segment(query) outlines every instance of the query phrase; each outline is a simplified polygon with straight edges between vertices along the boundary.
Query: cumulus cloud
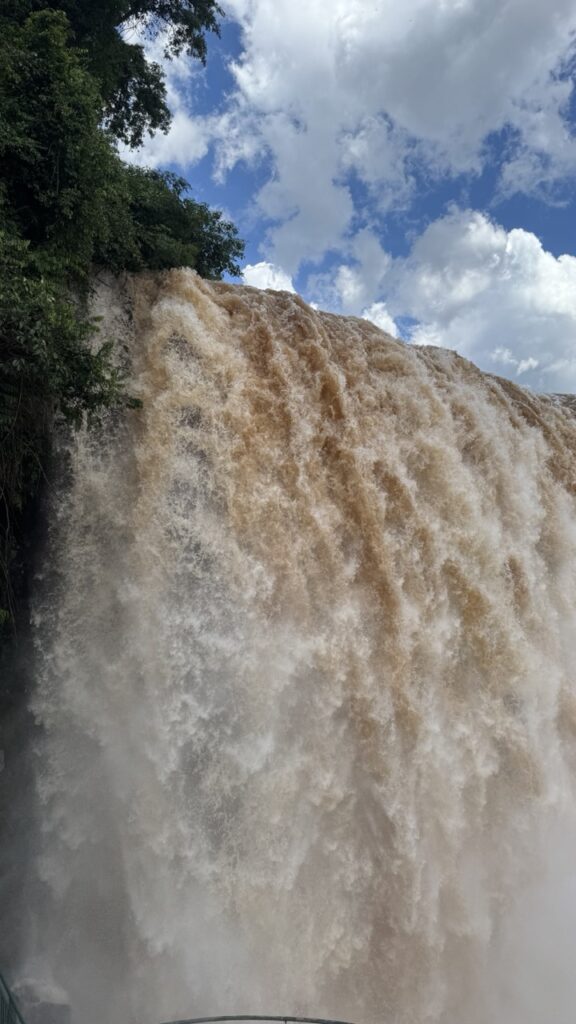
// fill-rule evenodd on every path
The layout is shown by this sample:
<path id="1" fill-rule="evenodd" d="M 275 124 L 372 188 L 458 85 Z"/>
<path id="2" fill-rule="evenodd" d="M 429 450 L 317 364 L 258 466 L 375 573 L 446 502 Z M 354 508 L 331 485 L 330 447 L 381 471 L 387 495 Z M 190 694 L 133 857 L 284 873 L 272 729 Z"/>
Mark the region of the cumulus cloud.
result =
<path id="1" fill-rule="evenodd" d="M 453 208 L 448 215 L 435 221 L 416 239 L 407 258 L 392 259 L 368 231 L 349 246 L 350 262 L 337 264 L 334 269 L 313 279 L 313 293 L 322 306 L 368 319 L 394 337 L 401 334 L 397 321 L 414 323 L 409 339 L 412 343 L 453 348 L 486 371 L 506 376 L 534 389 L 549 392 L 576 392 L 576 257 L 548 253 L 534 234 L 521 229 L 507 231 L 480 212 Z M 294 290 L 290 277 L 277 266 L 264 262 L 245 268 L 244 281 L 257 287 Z"/>
<path id="2" fill-rule="evenodd" d="M 165 57 L 165 36 L 161 33 L 152 40 L 139 28 L 132 26 L 129 33 L 129 42 L 140 42 L 145 48 L 148 59 L 160 65 L 165 75 L 166 99 L 172 115 L 172 122 L 167 133 L 158 132 L 154 135 L 146 138 L 142 146 L 137 151 L 124 146 L 119 147 L 122 158 L 128 162 L 155 168 L 173 164 L 182 168 L 195 164 L 206 155 L 213 140 L 213 132 L 209 119 L 193 117 L 190 113 L 189 91 L 194 80 L 201 72 L 198 64 L 182 55 L 171 59 Z"/>
<path id="3" fill-rule="evenodd" d="M 385 304 L 381 302 L 374 302 L 371 306 L 364 310 L 362 315 L 363 319 L 369 320 L 382 330 L 396 338 L 399 333 L 398 328 L 393 318 L 390 314 Z"/>
<path id="4" fill-rule="evenodd" d="M 510 377 L 537 390 L 563 392 L 576 392 L 576 258 L 569 255 L 556 256 L 544 250 L 538 238 L 532 233 L 519 229 L 507 231 L 480 212 L 453 210 L 449 215 L 431 224 L 416 241 L 408 258 L 396 261 L 389 271 L 387 286 L 387 306 L 396 315 L 408 316 L 419 321 L 410 338 L 414 343 L 438 345 L 455 349 L 485 370 Z"/>
<path id="5" fill-rule="evenodd" d="M 414 323 L 412 341 L 454 347 L 487 370 L 502 373 L 541 390 L 576 390 L 576 258 L 547 253 L 533 233 L 521 230 L 506 231 L 481 213 L 454 209 L 417 236 L 408 257 L 393 260 L 382 242 L 383 217 L 410 208 L 419 182 L 480 171 L 493 156 L 487 140 L 505 129 L 506 141 L 496 190 L 501 197 L 520 191 L 556 199 L 557 186 L 575 173 L 576 141 L 568 116 L 573 87 L 569 72 L 576 36 L 576 4 L 565 0 L 405 0 L 400 6 L 393 0 L 308 0 L 305 11 L 291 0 L 227 0 L 227 12 L 242 28 L 242 52 L 230 68 L 236 85 L 207 117 L 190 115 L 187 100 L 196 70 L 186 61 L 167 65 L 169 102 L 176 115 L 170 134 L 149 141 L 138 159 L 156 166 L 169 162 L 188 167 L 212 150 L 214 174 L 221 180 L 239 163 L 260 168 L 252 216 L 267 229 L 262 262 L 247 266 L 243 280 L 255 286 L 293 290 L 292 278 L 305 263 L 306 295 L 325 307 L 368 318 L 394 334 L 399 324 Z"/>
<path id="6" fill-rule="evenodd" d="M 302 260 L 320 260 L 325 253 L 335 250 L 354 232 L 357 209 L 347 178 L 352 173 L 363 185 L 380 213 L 409 203 L 414 187 L 414 167 L 435 175 L 480 171 L 486 156 L 486 138 L 506 127 L 509 137 L 507 162 L 502 169 L 500 191 L 544 191 L 574 169 L 576 142 L 567 127 L 566 113 L 573 86 L 566 72 L 576 32 L 576 8 L 572 0 L 453 0 L 407 0 L 400 6 L 393 0 L 308 0 L 305 13 L 290 0 L 229 0 L 227 9 L 242 25 L 244 50 L 232 68 L 236 85 L 221 116 L 227 120 L 224 133 L 217 117 L 210 122 L 220 170 L 233 166 L 236 160 L 265 153 L 272 169 L 256 200 L 262 216 L 270 222 L 268 256 L 294 272 Z"/>
<path id="7" fill-rule="evenodd" d="M 385 287 L 392 262 L 391 256 L 384 250 L 380 241 L 371 229 L 362 229 L 342 244 L 339 253 L 340 259 L 330 271 L 308 275 L 306 285 L 306 297 L 312 297 L 319 306 L 347 314 L 361 316 L 376 300 Z"/>
<path id="8" fill-rule="evenodd" d="M 453 348 L 486 371 L 509 377 L 536 390 L 551 392 L 576 392 L 576 257 L 567 254 L 557 257 L 545 250 L 537 236 L 520 228 L 507 231 L 482 212 L 453 208 L 447 215 L 431 223 L 414 242 L 408 257 L 392 259 L 368 231 L 348 247 L 349 262 L 336 264 L 332 271 L 309 278 L 308 286 L 322 307 L 367 318 L 387 332 L 418 344 Z"/>
<path id="9" fill-rule="evenodd" d="M 204 123 L 194 120 L 182 109 L 175 109 L 172 104 L 173 118 L 169 131 L 165 134 L 158 133 L 145 141 L 142 147 L 136 152 L 127 150 L 122 153 L 124 159 L 149 167 L 157 168 L 172 164 L 184 167 L 197 162 L 207 154 L 209 147 L 209 136 Z"/>
<path id="10" fill-rule="evenodd" d="M 253 265 L 249 264 L 245 266 L 242 273 L 243 283 L 256 288 L 286 291 L 294 293 L 295 289 L 292 281 L 289 275 L 280 268 L 270 263 L 263 261 Z"/>

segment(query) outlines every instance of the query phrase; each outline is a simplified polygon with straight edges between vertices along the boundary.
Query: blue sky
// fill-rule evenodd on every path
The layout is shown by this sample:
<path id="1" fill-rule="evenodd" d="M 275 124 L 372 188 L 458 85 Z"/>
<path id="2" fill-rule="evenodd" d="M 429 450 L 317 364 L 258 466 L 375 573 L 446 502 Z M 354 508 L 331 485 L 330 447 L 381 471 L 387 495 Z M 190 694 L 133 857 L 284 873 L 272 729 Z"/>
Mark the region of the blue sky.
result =
<path id="1" fill-rule="evenodd" d="M 148 140 L 136 160 L 177 171 L 190 181 L 194 196 L 229 213 L 246 241 L 245 281 L 255 286 L 293 288 L 318 307 L 368 318 L 409 341 L 455 348 L 483 368 L 542 391 L 576 391 L 576 102 L 572 79 L 576 71 L 576 2 L 570 0 L 404 0 L 276 0 L 226 0 L 221 39 L 210 38 L 207 69 L 182 58 L 165 66 L 174 121 L 169 134 Z M 160 42 L 151 46 L 153 56 L 162 60 Z"/>

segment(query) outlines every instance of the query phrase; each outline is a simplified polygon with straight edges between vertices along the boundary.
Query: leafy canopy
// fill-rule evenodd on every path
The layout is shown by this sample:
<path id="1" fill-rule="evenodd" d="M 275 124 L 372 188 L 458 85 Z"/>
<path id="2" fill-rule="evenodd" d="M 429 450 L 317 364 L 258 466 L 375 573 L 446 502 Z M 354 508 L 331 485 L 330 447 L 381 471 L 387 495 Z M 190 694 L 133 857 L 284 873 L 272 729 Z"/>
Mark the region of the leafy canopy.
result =
<path id="1" fill-rule="evenodd" d="M 183 54 L 206 61 L 206 32 L 218 33 L 218 17 L 223 13 L 215 0 L 78 0 L 61 0 L 57 5 L 43 0 L 6 0 L 6 19 L 21 25 L 32 13 L 57 8 L 66 16 L 75 46 L 86 51 L 89 71 L 97 83 L 102 102 L 104 121 L 115 137 L 135 147 L 141 143 L 145 133 L 168 129 L 170 121 L 161 66 L 146 58 L 143 41 L 162 37 L 164 55 L 169 58 Z"/>
<path id="2" fill-rule="evenodd" d="M 207 32 L 217 32 L 220 9 L 213 0 L 3 0 L 0 4 L 0 622 L 9 617 L 11 580 L 18 565 L 21 512 L 37 485 L 54 416 L 76 423 L 114 403 L 127 401 L 108 343 L 95 350 L 86 343 L 94 330 L 83 309 L 94 265 L 116 271 L 189 265 L 205 277 L 218 278 L 224 273 L 238 274 L 243 248 L 233 224 L 189 196 L 187 182 L 173 174 L 127 165 L 118 157 L 117 141 L 137 147 L 147 133 L 167 129 L 170 124 L 162 68 L 147 58 L 143 42 L 157 39 L 166 58 L 184 54 L 205 61 Z"/>

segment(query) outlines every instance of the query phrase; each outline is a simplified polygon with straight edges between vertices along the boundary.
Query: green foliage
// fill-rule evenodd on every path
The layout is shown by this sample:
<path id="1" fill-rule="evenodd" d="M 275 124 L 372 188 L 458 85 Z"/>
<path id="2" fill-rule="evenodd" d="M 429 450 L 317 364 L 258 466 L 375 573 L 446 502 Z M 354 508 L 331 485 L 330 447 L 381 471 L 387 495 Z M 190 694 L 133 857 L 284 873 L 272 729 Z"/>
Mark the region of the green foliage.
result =
<path id="1" fill-rule="evenodd" d="M 111 179 L 118 178 L 121 165 L 110 141 L 100 129 L 101 103 L 96 84 L 86 69 L 83 52 L 69 47 L 69 28 L 64 14 L 59 11 L 44 11 L 31 15 L 20 28 L 5 25 L 0 41 L 0 161 L 5 220 L 59 271 L 81 276 L 88 274 L 95 240 L 108 218 L 107 209 Z"/>
<path id="2" fill-rule="evenodd" d="M 194 266 L 202 276 L 219 277 L 225 272 L 238 273 L 238 261 L 243 249 L 233 225 L 222 219 L 221 214 L 186 197 L 187 183 L 174 175 L 124 165 L 111 142 L 110 133 L 101 129 L 103 103 L 84 51 L 70 46 L 70 28 L 63 11 L 45 10 L 31 15 L 19 26 L 9 23 L 0 37 L 0 182 L 4 197 L 4 210 L 18 233 L 51 261 L 57 273 L 64 271 L 76 279 L 85 278 L 94 261 L 117 270 L 160 269 L 177 265 Z"/>
<path id="3" fill-rule="evenodd" d="M 12 616 L 10 578 L 18 559 L 18 526 L 29 498 L 36 490 L 53 420 L 60 417 L 75 425 L 106 407 L 127 399 L 113 365 L 110 341 L 95 351 L 88 343 L 94 327 L 84 313 L 92 268 L 100 265 L 115 271 L 188 265 L 210 279 L 237 272 L 243 249 L 234 226 L 215 211 L 190 199 L 186 182 L 175 175 L 126 165 L 118 156 L 116 141 L 138 146 L 145 134 L 170 126 L 161 66 L 147 60 L 143 40 L 160 38 L 166 58 L 183 53 L 206 60 L 205 32 L 217 30 L 218 4 L 212 0 L 32 0 L 2 0 L 0 7 L 0 630 Z"/>
<path id="4" fill-rule="evenodd" d="M 60 283 L 43 275 L 38 257 L 30 253 L 29 246 L 0 230 L 0 437 L 13 432 L 16 421 L 29 419 L 32 431 L 36 432 L 47 414 L 57 413 L 69 422 L 79 426 L 85 413 L 90 414 L 107 405 L 119 394 L 119 377 L 110 362 L 111 342 L 93 351 L 87 342 L 95 325 L 80 313 L 77 305 Z"/>
<path id="5" fill-rule="evenodd" d="M 238 260 L 243 254 L 243 245 L 238 239 L 234 225 L 222 219 L 222 214 L 184 196 L 188 185 L 185 180 L 171 173 L 127 166 L 123 171 L 122 187 L 117 190 L 113 221 L 114 231 L 109 232 L 107 240 L 96 245 L 95 261 L 116 270 L 125 269 L 136 271 L 145 268 L 160 269 L 172 266 L 193 266 L 203 277 L 220 278 L 224 272 L 239 274 Z"/>
<path id="6" fill-rule="evenodd" d="M 171 118 L 166 103 L 162 71 L 157 63 L 147 61 L 141 40 L 134 43 L 132 36 L 153 39 L 161 34 L 165 56 L 172 57 L 183 53 L 206 62 L 205 32 L 218 32 L 218 18 L 222 12 L 215 0 L 96 0 L 61 0 L 56 4 L 38 0 L 5 0 L 6 17 L 11 23 L 21 25 L 33 12 L 54 10 L 55 5 L 66 16 L 75 46 L 85 50 L 88 69 L 96 84 L 102 100 L 102 114 L 113 135 L 134 147 L 141 143 L 145 133 L 167 129 Z"/>
<path id="7" fill-rule="evenodd" d="M 65 289 L 57 280 L 50 280 L 42 274 L 39 259 L 31 253 L 28 244 L 0 229 L 0 598 L 0 627 L 8 621 L 12 603 L 10 577 L 13 570 L 22 512 L 26 502 L 33 494 L 39 479 L 51 423 L 58 416 L 78 426 L 86 414 L 95 416 L 101 408 L 123 400 L 121 380 L 111 361 L 111 342 L 92 351 L 87 343 L 94 326 L 83 317 Z"/>

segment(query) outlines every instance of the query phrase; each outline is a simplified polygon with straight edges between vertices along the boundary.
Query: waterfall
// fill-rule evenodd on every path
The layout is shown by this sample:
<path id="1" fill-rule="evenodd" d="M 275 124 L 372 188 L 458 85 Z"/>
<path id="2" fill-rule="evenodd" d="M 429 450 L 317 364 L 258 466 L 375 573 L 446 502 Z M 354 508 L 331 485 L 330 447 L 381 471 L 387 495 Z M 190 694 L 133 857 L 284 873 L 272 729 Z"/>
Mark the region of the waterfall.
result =
<path id="1" fill-rule="evenodd" d="M 36 824 L 30 828 L 36 896 L 30 912 L 27 971 L 45 975 L 69 1000 L 74 1024 L 142 1024 L 209 1013 L 282 1013 L 343 1017 L 365 1024 L 541 1024 L 573 1021 L 576 985 L 563 970 L 576 937 L 576 873 L 572 866 L 576 765 L 575 613 L 576 605 L 576 420 L 567 400 L 536 395 L 480 371 L 451 351 L 400 344 L 366 321 L 314 311 L 297 296 L 203 281 L 189 270 L 102 284 L 96 300 L 105 337 L 115 336 L 130 371 L 129 391 L 144 403 L 62 441 L 59 482 L 50 499 L 49 544 L 34 600 Z"/>

